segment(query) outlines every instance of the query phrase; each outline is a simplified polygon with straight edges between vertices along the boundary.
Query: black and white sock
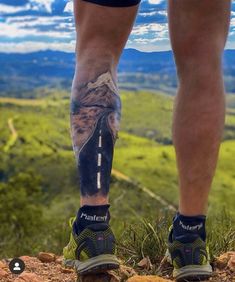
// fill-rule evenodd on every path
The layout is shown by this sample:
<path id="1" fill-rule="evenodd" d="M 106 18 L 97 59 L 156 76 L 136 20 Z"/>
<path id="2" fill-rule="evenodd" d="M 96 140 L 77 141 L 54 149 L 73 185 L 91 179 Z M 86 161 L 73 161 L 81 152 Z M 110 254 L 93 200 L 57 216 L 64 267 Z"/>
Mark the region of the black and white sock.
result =
<path id="1" fill-rule="evenodd" d="M 108 224 L 110 220 L 110 216 L 109 209 L 110 205 L 106 204 L 108 205 L 90 206 L 86 205 L 80 208 L 78 211 L 75 223 L 75 231 L 76 233 L 80 233 L 82 231 L 89 225 L 100 223 L 104 223 Z"/>
<path id="2" fill-rule="evenodd" d="M 206 220 L 206 216 L 202 215 L 194 216 L 186 216 L 182 215 L 178 212 L 173 221 L 173 234 L 174 240 L 182 241 L 187 240 L 195 240 L 196 237 L 200 236 L 202 240 L 206 241 L 206 230 L 205 226 Z"/>

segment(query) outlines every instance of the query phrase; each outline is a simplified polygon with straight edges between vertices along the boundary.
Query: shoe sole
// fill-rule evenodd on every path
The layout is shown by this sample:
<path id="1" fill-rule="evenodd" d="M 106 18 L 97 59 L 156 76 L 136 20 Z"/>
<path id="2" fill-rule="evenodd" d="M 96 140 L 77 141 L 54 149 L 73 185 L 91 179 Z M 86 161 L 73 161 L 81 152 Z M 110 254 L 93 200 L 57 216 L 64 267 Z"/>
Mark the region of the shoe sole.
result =
<path id="1" fill-rule="evenodd" d="M 173 273 L 173 275 L 177 282 L 196 281 L 201 281 L 208 280 L 212 275 L 212 268 L 209 263 L 208 265 L 202 266 L 197 266 L 192 265 L 183 267 L 179 269 L 175 269 Z"/>
<path id="2" fill-rule="evenodd" d="M 106 271 L 111 270 L 118 269 L 120 265 L 119 261 L 115 255 L 108 254 L 104 254 L 88 259 L 84 262 L 77 260 L 64 260 L 64 264 L 66 268 L 67 267 L 73 268 L 76 270 L 77 274 L 81 275 L 94 274 L 106 272 Z"/>

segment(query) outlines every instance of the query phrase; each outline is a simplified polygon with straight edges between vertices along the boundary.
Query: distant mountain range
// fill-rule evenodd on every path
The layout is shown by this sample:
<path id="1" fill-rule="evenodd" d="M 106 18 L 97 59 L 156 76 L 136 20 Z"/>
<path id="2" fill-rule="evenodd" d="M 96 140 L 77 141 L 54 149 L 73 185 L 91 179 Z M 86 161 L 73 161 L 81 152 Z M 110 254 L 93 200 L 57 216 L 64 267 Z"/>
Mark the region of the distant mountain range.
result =
<path id="1" fill-rule="evenodd" d="M 37 87 L 57 87 L 66 89 L 70 88 L 71 82 L 73 76 L 75 61 L 75 54 L 48 50 L 31 53 L 22 54 L 14 53 L 0 53 L 0 96 L 6 95 L 15 96 L 20 96 L 22 91 L 28 92 Z M 119 84 L 120 88 L 133 89 L 137 89 L 142 88 L 160 90 L 172 94 L 177 85 L 176 74 L 172 51 L 160 52 L 152 52 L 148 53 L 138 51 L 134 49 L 125 49 L 122 54 L 118 69 L 119 73 Z M 226 50 L 224 54 L 224 72 L 227 91 L 235 93 L 235 50 Z"/>

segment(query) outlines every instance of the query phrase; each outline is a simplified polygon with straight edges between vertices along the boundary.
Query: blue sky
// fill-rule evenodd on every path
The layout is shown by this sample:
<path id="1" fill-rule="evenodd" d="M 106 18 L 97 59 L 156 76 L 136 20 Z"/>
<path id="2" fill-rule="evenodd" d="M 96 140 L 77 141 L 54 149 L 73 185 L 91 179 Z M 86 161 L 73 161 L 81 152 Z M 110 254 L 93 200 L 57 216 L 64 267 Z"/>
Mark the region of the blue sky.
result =
<path id="1" fill-rule="evenodd" d="M 72 1 L 66 0 L 0 0 L 0 52 L 28 52 L 48 49 L 74 52 L 75 41 L 75 37 L 73 15 L 72 11 L 73 7 Z M 170 50 L 168 34 L 166 4 L 166 0 L 142 0 L 137 19 L 134 27 L 126 46 L 128 48 L 135 48 L 144 51 L 153 51 Z M 231 24 L 228 42 L 226 47 L 230 49 L 235 49 L 235 1 L 233 1 L 232 7 Z"/>

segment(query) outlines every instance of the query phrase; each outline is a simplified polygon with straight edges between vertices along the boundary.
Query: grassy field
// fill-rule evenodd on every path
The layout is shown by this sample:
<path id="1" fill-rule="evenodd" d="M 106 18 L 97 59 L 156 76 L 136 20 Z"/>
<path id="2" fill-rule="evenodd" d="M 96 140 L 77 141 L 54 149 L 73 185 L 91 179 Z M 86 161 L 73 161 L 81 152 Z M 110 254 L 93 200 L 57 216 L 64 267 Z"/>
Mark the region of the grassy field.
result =
<path id="1" fill-rule="evenodd" d="M 120 138 L 125 140 L 129 145 L 128 147 L 124 144 L 117 147 L 115 151 L 114 166 L 115 168 L 128 175 L 134 180 L 139 182 L 147 187 L 157 194 L 161 196 L 169 202 L 175 204 L 178 202 L 178 182 L 176 169 L 174 148 L 170 146 L 154 144 L 153 143 L 138 137 L 129 136 L 125 133 L 120 134 Z M 221 147 L 220 157 L 211 195 L 210 196 L 210 205 L 209 209 L 211 213 L 222 208 L 226 208 L 235 215 L 235 208 L 234 204 L 235 192 L 235 177 L 233 161 L 233 157 L 235 153 L 235 141 L 224 141 Z"/>
<path id="2" fill-rule="evenodd" d="M 15 173 L 22 168 L 14 162 L 27 163 L 34 168 L 46 179 L 45 190 L 50 190 L 49 194 L 57 193 L 63 191 L 65 187 L 76 187 L 74 178 L 76 174 L 71 146 L 69 124 L 69 98 L 60 100 L 55 94 L 56 99 L 24 100 L 4 98 L 0 98 L 0 127 L 1 133 L 0 148 L 2 152 L 10 143 L 9 153 L 4 156 L 7 160 L 7 155 L 14 154 L 14 160 L 10 159 L 11 167 Z M 178 184 L 174 148 L 170 145 L 164 145 L 171 142 L 171 123 L 173 102 L 172 97 L 151 92 L 122 92 L 123 110 L 120 137 L 116 145 L 114 163 L 114 167 L 172 203 L 177 204 L 177 188 Z M 225 135 L 230 137 L 222 143 L 217 173 L 213 185 L 213 190 L 211 198 L 212 209 L 225 203 L 230 210 L 234 210 L 232 201 L 235 191 L 235 185 L 233 167 L 233 156 L 235 149 L 235 144 L 233 140 L 235 121 L 235 101 L 234 97 L 229 96 L 227 100 L 227 110 Z M 17 133 L 17 139 L 11 144 L 12 133 L 9 127 L 9 120 L 11 120 Z M 51 183 L 50 176 L 57 175 Z M 25 160 L 21 160 L 23 154 Z M 8 173 L 13 173 L 12 169 Z"/>
<path id="3" fill-rule="evenodd" d="M 122 117 L 121 130 L 128 133 L 135 135 L 145 137 L 166 144 L 171 143 L 171 122 L 172 118 L 173 98 L 169 96 L 159 93 L 156 96 L 156 92 L 151 92 L 138 91 L 134 92 L 123 92 L 121 93 L 123 109 L 122 112 Z"/>
<path id="4" fill-rule="evenodd" d="M 42 234 L 46 233 L 53 226 L 54 232 L 46 241 L 38 237 L 34 245 L 24 239 L 26 243 L 17 250 L 13 248 L 7 253 L 3 243 L 0 247 L 1 256 L 17 255 L 21 254 L 22 250 L 28 253 L 44 249 L 59 252 L 67 239 L 67 221 L 69 217 L 74 215 L 79 205 L 79 191 L 74 158 L 71 145 L 69 123 L 69 100 L 64 93 L 49 91 L 49 97 L 40 100 L 0 98 L 0 197 L 5 197 L 2 193 L 8 184 L 13 190 L 18 188 L 18 183 L 12 185 L 12 178 L 22 173 L 32 174 L 32 182 L 36 177 L 40 178 L 41 196 L 37 198 L 40 203 L 45 224 Z M 168 203 L 177 205 L 178 190 L 178 183 L 174 149 L 171 143 L 171 123 L 173 102 L 172 98 L 161 93 L 147 92 L 122 92 L 123 112 L 120 136 L 116 145 L 113 168 L 117 170 L 131 178 L 130 182 L 112 176 L 110 197 L 112 205 L 112 219 L 114 228 L 117 234 L 121 237 L 122 230 L 143 218 L 151 218 L 158 214 L 167 210 L 167 205 L 161 203 L 155 198 L 160 197 Z M 225 207 L 231 214 L 235 215 L 234 199 L 235 195 L 235 177 L 233 157 L 235 153 L 235 102 L 234 97 L 228 97 L 225 138 L 221 148 L 219 163 L 210 198 L 210 205 L 209 209 L 211 216 Z M 55 218 L 60 218 L 59 223 L 54 225 Z M 149 189 L 151 193 L 146 193 L 143 187 Z M 2 204 L 0 204 L 0 210 L 7 208 Z M 14 208 L 23 209 L 20 205 Z M 26 183 L 25 187 L 32 187 Z M 15 238 L 18 243 L 20 238 Z M 0 229 L 0 235 L 4 235 Z M 15 242 L 9 244 L 14 246 Z M 151 196 L 152 192 L 156 197 Z"/>

